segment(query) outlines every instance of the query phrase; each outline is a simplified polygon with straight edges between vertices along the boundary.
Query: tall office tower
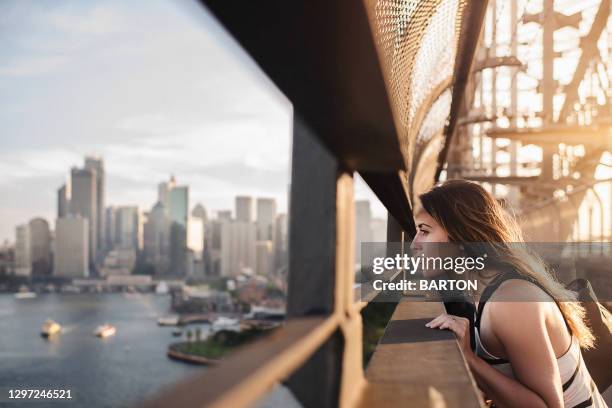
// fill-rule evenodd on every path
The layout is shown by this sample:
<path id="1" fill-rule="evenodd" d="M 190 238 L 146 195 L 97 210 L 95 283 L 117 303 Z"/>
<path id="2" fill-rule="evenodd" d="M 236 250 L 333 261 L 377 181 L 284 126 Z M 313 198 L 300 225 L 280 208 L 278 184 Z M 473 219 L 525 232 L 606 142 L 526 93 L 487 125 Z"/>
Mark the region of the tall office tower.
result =
<path id="1" fill-rule="evenodd" d="M 272 198 L 258 198 L 256 202 L 257 206 L 257 220 L 258 240 L 274 240 L 274 227 L 276 215 L 276 201 Z"/>
<path id="2" fill-rule="evenodd" d="M 57 217 L 59 218 L 67 216 L 71 212 L 70 199 L 70 184 L 63 184 L 57 191 Z"/>
<path id="3" fill-rule="evenodd" d="M 382 218 L 372 218 L 371 222 L 372 240 L 374 242 L 386 242 L 387 238 L 387 220 Z"/>
<path id="4" fill-rule="evenodd" d="M 221 272 L 221 276 L 236 276 L 242 272 L 247 270 L 254 271 L 256 268 L 256 228 L 255 224 L 251 222 L 231 221 L 225 221 L 221 223 Z"/>
<path id="5" fill-rule="evenodd" d="M 31 276 L 31 258 L 30 235 L 29 226 L 26 224 L 16 226 L 15 247 L 15 274 L 19 276 Z"/>
<path id="6" fill-rule="evenodd" d="M 198 203 L 192 210 L 191 215 L 192 217 L 201 219 L 204 222 L 208 221 L 207 212 L 205 208 L 202 204 Z"/>
<path id="7" fill-rule="evenodd" d="M 199 203 L 192 209 L 191 214 L 190 223 L 188 228 L 190 245 L 189 246 L 193 251 L 194 249 L 195 260 L 199 260 L 203 259 L 203 254 L 207 232 L 206 229 L 208 220 L 206 208 L 201 204 Z"/>
<path id="8" fill-rule="evenodd" d="M 138 251 L 142 246 L 142 229 L 140 213 L 138 207 L 134 206 L 121 206 L 116 208 L 115 209 L 115 245 L 125 249 L 132 249 Z"/>
<path id="9" fill-rule="evenodd" d="M 174 186 L 169 192 L 168 196 L 169 200 L 168 209 L 169 216 L 171 221 L 179 224 L 186 229 L 189 212 L 189 187 L 185 186 Z"/>
<path id="10" fill-rule="evenodd" d="M 355 202 L 355 263 L 361 263 L 361 243 L 372 242 L 371 215 L 370 204 L 369 200 L 359 200 Z"/>
<path id="11" fill-rule="evenodd" d="M 79 278 L 89 276 L 89 251 L 90 247 L 89 242 L 90 230 L 88 224 L 88 219 L 80 216 L 70 216 L 56 219 L 56 232 L 54 266 L 54 275 L 62 277 Z"/>
<path id="12" fill-rule="evenodd" d="M 0 275 L 10 275 L 15 273 L 15 253 L 14 246 L 10 245 L 8 240 L 5 240 L 0 246 Z"/>
<path id="13" fill-rule="evenodd" d="M 170 273 L 179 276 L 183 276 L 186 274 L 187 248 L 189 205 L 189 188 L 186 186 L 174 186 L 169 192 L 169 204 L 168 213 L 170 220 Z"/>
<path id="14" fill-rule="evenodd" d="M 115 247 L 117 239 L 116 238 L 116 209 L 112 206 L 108 206 L 105 211 L 105 242 L 106 240 L 105 248 L 109 251 Z"/>
<path id="15" fill-rule="evenodd" d="M 102 255 L 104 255 L 105 249 L 105 207 L 106 209 L 105 200 L 105 177 L 104 164 L 102 158 L 98 157 L 88 156 L 85 159 L 85 168 L 95 170 L 96 203 L 95 222 L 97 252 Z"/>
<path id="16" fill-rule="evenodd" d="M 176 185 L 176 180 L 173 174 L 168 182 L 162 182 L 158 184 L 158 200 L 163 204 L 165 208 L 169 208 L 169 193 Z"/>
<path id="17" fill-rule="evenodd" d="M 97 178 L 95 169 L 86 169 L 72 168 L 71 173 L 71 214 L 87 219 L 87 223 L 89 230 L 89 237 L 88 241 L 89 249 L 89 257 L 90 266 L 94 266 L 98 249 L 97 240 L 98 235 L 96 230 L 97 222 Z"/>
<path id="18" fill-rule="evenodd" d="M 225 222 L 231 221 L 231 216 L 230 219 L 216 219 L 208 220 L 205 224 L 205 237 L 204 242 L 203 257 L 205 272 L 207 276 L 221 276 L 221 237 L 222 227 Z"/>
<path id="19" fill-rule="evenodd" d="M 240 222 L 253 222 L 253 204 L 252 197 L 248 196 L 237 196 L 235 199 L 235 204 L 236 220 Z"/>
<path id="20" fill-rule="evenodd" d="M 287 214 L 282 213 L 277 215 L 275 222 L 274 247 L 275 255 L 275 270 L 282 269 L 288 267 L 288 219 Z"/>
<path id="21" fill-rule="evenodd" d="M 48 222 L 42 218 L 34 218 L 29 223 L 30 247 L 30 255 L 32 271 L 32 276 L 49 276 L 52 272 L 52 259 L 51 244 L 52 238 Z"/>
<path id="22" fill-rule="evenodd" d="M 274 250 L 272 241 L 268 240 L 262 241 L 256 241 L 256 273 L 261 275 L 268 276 L 272 276 L 274 268 Z"/>
<path id="23" fill-rule="evenodd" d="M 217 212 L 217 219 L 221 221 L 231 221 L 232 219 L 232 214 L 231 210 L 221 210 Z"/>
<path id="24" fill-rule="evenodd" d="M 168 213 L 165 207 L 159 200 L 147 215 L 143 230 L 143 246 L 146 260 L 153 266 L 156 275 L 164 275 L 168 273 L 169 263 L 170 229 Z"/>
<path id="25" fill-rule="evenodd" d="M 205 231 L 204 227 L 205 225 L 204 221 L 200 218 L 191 216 L 188 221 L 188 231 L 187 246 L 193 253 L 193 259 L 197 261 L 202 259 L 203 247 L 204 247 Z"/>

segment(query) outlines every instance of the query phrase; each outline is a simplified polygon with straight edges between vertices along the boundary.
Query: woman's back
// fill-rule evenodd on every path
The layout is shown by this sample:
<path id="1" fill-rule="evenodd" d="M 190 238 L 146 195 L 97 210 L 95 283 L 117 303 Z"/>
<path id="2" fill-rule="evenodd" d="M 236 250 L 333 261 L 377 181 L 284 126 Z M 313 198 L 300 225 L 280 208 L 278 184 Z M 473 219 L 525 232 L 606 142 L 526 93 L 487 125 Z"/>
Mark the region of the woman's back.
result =
<path id="1" fill-rule="evenodd" d="M 499 371 L 511 378 L 515 378 L 515 372 L 510 361 L 506 359 L 507 353 L 504 347 L 504 339 L 499 337 L 497 327 L 504 325 L 504 330 L 509 328 L 508 332 L 517 333 L 522 336 L 536 335 L 531 332 L 529 323 L 533 317 L 544 319 L 545 334 L 556 357 L 559 378 L 563 391 L 563 399 L 565 407 L 607 407 L 595 385 L 582 358 L 580 346 L 577 338 L 573 336 L 554 300 L 541 288 L 534 283 L 518 275 L 513 275 L 492 283 L 484 293 L 478 306 L 475 334 L 477 355 L 486 361 Z M 509 309 L 517 312 L 513 318 L 501 321 L 495 317 L 502 316 L 507 317 Z"/>

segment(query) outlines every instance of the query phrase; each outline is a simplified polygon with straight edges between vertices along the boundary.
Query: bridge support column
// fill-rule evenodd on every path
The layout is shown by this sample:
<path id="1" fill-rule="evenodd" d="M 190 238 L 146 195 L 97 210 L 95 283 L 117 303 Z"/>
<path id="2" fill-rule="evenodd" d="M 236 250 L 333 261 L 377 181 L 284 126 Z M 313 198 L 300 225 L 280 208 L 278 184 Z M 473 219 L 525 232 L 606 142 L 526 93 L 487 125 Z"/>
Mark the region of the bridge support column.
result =
<path id="1" fill-rule="evenodd" d="M 353 177 L 323 145 L 309 127 L 296 116 L 294 120 L 292 179 L 290 202 L 289 251 L 289 283 L 287 310 L 288 317 L 319 315 L 336 315 L 339 321 L 339 329 L 313 354 L 309 360 L 288 379 L 287 384 L 295 396 L 303 406 L 320 408 L 343 406 L 358 395 L 356 391 L 363 379 L 361 342 L 362 338 L 361 318 L 357 311 L 353 312 L 354 260 L 354 210 Z"/>

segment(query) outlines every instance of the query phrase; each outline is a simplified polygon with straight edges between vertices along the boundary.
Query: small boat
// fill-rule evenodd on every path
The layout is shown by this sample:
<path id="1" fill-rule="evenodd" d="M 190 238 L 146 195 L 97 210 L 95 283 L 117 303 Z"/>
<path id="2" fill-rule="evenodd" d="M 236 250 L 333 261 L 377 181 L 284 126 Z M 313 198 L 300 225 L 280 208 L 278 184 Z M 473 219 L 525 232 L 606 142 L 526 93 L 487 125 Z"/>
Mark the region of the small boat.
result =
<path id="1" fill-rule="evenodd" d="M 97 327 L 94 332 L 94 335 L 98 337 L 104 338 L 112 336 L 116 334 L 116 329 L 113 325 L 105 324 Z"/>
<path id="2" fill-rule="evenodd" d="M 35 298 L 37 297 L 36 293 L 32 292 L 17 292 L 19 293 L 15 293 L 15 298 L 18 299 L 28 299 Z"/>
<path id="3" fill-rule="evenodd" d="M 179 337 L 183 335 L 183 330 L 179 329 L 176 329 L 172 330 L 172 335 L 175 337 Z"/>
<path id="4" fill-rule="evenodd" d="M 240 321 L 237 319 L 230 318 L 223 316 L 219 316 L 212 324 L 211 331 L 215 333 L 222 330 L 240 332 Z"/>
<path id="5" fill-rule="evenodd" d="M 61 325 L 54 321 L 54 320 L 49 319 L 44 322 L 44 323 L 41 330 L 41 336 L 48 338 L 60 333 L 61 331 Z"/>
<path id="6" fill-rule="evenodd" d="M 17 293 L 15 293 L 15 298 L 18 299 L 29 299 L 34 298 L 37 296 L 35 292 L 30 291 L 28 287 L 25 285 L 21 285 Z"/>
<path id="7" fill-rule="evenodd" d="M 155 289 L 155 293 L 159 295 L 165 295 L 169 293 L 169 288 L 166 282 L 164 281 L 162 281 L 158 283 Z"/>
<path id="8" fill-rule="evenodd" d="M 167 316 L 165 317 L 159 317 L 157 320 L 157 324 L 160 326 L 176 326 L 179 322 L 179 317 L 177 316 Z"/>

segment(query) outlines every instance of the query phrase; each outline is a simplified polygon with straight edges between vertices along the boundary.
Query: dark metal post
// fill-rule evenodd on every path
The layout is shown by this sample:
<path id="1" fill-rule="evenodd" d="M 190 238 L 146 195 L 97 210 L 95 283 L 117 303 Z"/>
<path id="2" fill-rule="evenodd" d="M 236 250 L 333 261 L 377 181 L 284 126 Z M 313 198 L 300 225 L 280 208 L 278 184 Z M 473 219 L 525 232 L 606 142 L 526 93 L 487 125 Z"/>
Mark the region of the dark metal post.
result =
<path id="1" fill-rule="evenodd" d="M 288 318 L 309 315 L 329 315 L 334 313 L 336 280 L 335 268 L 336 258 L 336 220 L 337 180 L 340 174 L 339 162 L 321 143 L 309 128 L 296 115 L 294 122 L 292 165 L 292 179 L 290 203 L 288 300 L 287 309 Z M 343 341 L 341 333 L 337 332 L 299 369 L 288 379 L 288 386 L 304 407 L 334 407 L 338 405 L 342 363 Z"/>

